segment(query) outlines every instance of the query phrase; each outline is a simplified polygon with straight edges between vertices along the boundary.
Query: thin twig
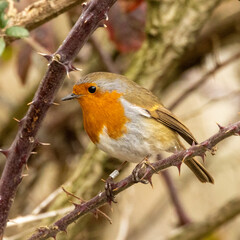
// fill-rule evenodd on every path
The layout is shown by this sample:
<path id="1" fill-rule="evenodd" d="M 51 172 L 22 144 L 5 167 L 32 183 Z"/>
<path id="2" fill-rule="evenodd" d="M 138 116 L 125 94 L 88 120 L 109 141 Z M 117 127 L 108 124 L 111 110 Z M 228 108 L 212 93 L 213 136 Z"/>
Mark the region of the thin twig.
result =
<path id="1" fill-rule="evenodd" d="M 240 58 L 240 52 L 239 52 L 228 59 L 221 63 L 216 65 L 212 70 L 208 72 L 197 81 L 190 87 L 183 92 L 171 105 L 170 103 L 169 109 L 172 110 L 172 109 L 177 107 L 181 101 L 191 94 L 192 92 L 204 84 L 208 79 L 219 71 L 224 67 L 231 63 Z"/>
<path id="2" fill-rule="evenodd" d="M 175 186 L 171 176 L 169 173 L 169 171 L 162 171 L 162 173 L 161 174 L 167 186 L 168 191 L 174 207 L 178 217 L 180 227 L 181 226 L 186 225 L 190 223 L 191 223 L 191 221 L 184 208 L 180 200 Z"/>
<path id="3" fill-rule="evenodd" d="M 42 210 L 43 209 L 51 203 L 56 197 L 56 195 L 57 197 L 59 193 L 62 193 L 62 188 L 58 187 L 60 188 L 58 188 L 53 192 L 45 199 L 32 211 L 33 216 L 34 215 L 39 214 Z"/>
<path id="4" fill-rule="evenodd" d="M 107 70 L 107 71 L 115 73 L 120 73 L 119 68 L 118 70 L 116 66 L 113 62 L 111 57 L 108 52 L 104 51 L 97 40 L 93 35 L 90 39 L 90 41 L 98 53 L 101 59 Z"/>
<path id="5" fill-rule="evenodd" d="M 146 179 L 151 179 L 152 175 L 158 171 L 165 169 L 171 166 L 176 166 L 183 161 L 181 160 L 187 161 L 195 156 L 200 156 L 207 151 L 212 149 L 216 144 L 225 139 L 233 135 L 240 135 L 240 121 L 225 127 L 220 127 L 219 132 L 214 135 L 200 144 L 195 145 L 184 151 L 179 152 L 170 156 L 171 157 L 166 158 L 151 164 L 151 167 L 143 168 L 139 171 L 139 178 L 145 176 Z M 37 230 L 37 232 L 29 238 L 29 240 L 42 239 L 46 239 L 50 237 L 56 237 L 57 233 L 67 230 L 68 225 L 72 223 L 82 216 L 102 206 L 108 202 L 108 199 L 105 192 L 102 192 L 90 200 L 82 204 L 76 205 L 74 210 L 59 220 L 52 225 L 48 227 L 43 227 Z M 136 183 L 133 179 L 132 175 L 129 175 L 128 177 L 114 184 L 113 189 L 113 193 L 115 196 Z"/>
<path id="6" fill-rule="evenodd" d="M 35 214 L 25 216 L 21 217 L 18 217 L 14 219 L 10 219 L 12 220 L 8 222 L 8 227 L 16 227 L 22 224 L 24 224 L 49 218 L 54 217 L 68 213 L 68 212 L 73 210 L 73 206 L 72 206 L 56 210 L 43 213 L 35 215 Z"/>
<path id="7" fill-rule="evenodd" d="M 188 113 L 184 114 L 181 116 L 181 120 L 183 120 L 185 121 L 197 116 L 205 110 L 212 104 L 223 101 L 224 102 L 228 100 L 232 100 L 232 99 L 236 98 L 240 99 L 240 90 L 235 90 L 231 92 L 225 95 L 224 95 L 210 99 L 209 101 L 198 108 Z"/>

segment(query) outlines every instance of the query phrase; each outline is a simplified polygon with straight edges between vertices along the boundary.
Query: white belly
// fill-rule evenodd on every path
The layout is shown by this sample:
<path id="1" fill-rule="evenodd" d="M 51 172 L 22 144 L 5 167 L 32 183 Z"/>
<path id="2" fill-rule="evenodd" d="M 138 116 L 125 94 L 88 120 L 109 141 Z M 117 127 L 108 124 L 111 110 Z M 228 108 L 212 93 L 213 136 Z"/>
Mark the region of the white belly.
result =
<path id="1" fill-rule="evenodd" d="M 129 103 L 122 99 L 122 103 L 125 107 L 125 112 L 126 116 L 130 121 L 126 123 L 127 133 L 117 139 L 112 139 L 108 134 L 106 127 L 105 126 L 100 136 L 100 140 L 97 145 L 100 149 L 104 151 L 113 157 L 120 159 L 118 160 L 133 162 L 139 162 L 147 156 L 151 156 L 152 160 L 156 160 L 156 155 L 163 151 L 169 151 L 173 152 L 177 150 L 178 141 L 177 137 L 173 137 L 171 141 L 166 143 L 169 134 L 176 134 L 169 130 L 166 133 L 166 127 L 152 119 L 150 115 L 143 109 L 139 107 L 133 105 Z"/>
<path id="2" fill-rule="evenodd" d="M 151 153 L 149 144 L 145 141 L 143 136 L 137 131 L 132 132 L 125 135 L 117 139 L 113 139 L 109 137 L 105 129 L 102 134 L 100 136 L 100 141 L 97 145 L 99 148 L 113 157 L 123 161 L 136 162 L 140 162 L 145 157 Z"/>

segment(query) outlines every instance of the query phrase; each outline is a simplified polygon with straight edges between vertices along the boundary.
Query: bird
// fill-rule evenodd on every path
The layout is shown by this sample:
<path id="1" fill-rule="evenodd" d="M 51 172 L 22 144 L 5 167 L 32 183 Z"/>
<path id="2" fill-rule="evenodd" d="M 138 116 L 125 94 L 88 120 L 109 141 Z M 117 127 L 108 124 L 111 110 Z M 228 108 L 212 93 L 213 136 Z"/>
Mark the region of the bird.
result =
<path id="1" fill-rule="evenodd" d="M 122 75 L 108 72 L 95 72 L 88 74 L 80 79 L 73 87 L 72 93 L 63 98 L 63 101 L 75 99 L 79 102 L 83 115 L 83 122 L 84 128 L 92 142 L 100 149 L 112 156 L 122 161 L 126 161 L 135 163 L 139 163 L 147 156 L 149 160 L 155 161 L 163 151 L 174 153 L 185 149 L 179 137 L 183 139 L 189 144 L 199 144 L 190 131 L 178 118 L 161 103 L 158 97 L 154 95 L 151 91 L 141 86 Z M 214 179 L 204 166 L 193 158 L 184 162 L 201 182 L 205 182 L 214 183 Z"/>

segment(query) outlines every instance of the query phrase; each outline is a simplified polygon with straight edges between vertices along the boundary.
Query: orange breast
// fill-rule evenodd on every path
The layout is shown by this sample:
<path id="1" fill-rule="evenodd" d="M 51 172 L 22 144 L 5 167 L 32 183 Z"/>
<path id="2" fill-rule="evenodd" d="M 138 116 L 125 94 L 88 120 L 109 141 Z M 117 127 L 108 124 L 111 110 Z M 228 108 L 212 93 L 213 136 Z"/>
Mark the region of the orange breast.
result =
<path id="1" fill-rule="evenodd" d="M 126 132 L 126 128 L 125 124 L 129 121 L 124 114 L 124 109 L 119 99 L 122 95 L 114 91 L 110 93 L 108 92 L 105 93 L 99 92 L 95 94 L 89 94 L 78 99 L 82 109 L 83 113 L 84 123 L 84 127 L 90 138 L 94 143 L 98 143 L 100 135 L 103 131 L 104 127 L 106 128 L 108 134 L 111 138 L 116 139 L 122 136 Z"/>

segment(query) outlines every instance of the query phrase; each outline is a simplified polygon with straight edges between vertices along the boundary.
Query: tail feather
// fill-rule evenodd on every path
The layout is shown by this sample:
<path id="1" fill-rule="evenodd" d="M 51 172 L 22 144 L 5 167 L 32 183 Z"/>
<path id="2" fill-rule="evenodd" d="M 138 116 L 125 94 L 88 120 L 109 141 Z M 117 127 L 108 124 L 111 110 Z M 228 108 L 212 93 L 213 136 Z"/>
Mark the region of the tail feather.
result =
<path id="1" fill-rule="evenodd" d="M 212 176 L 211 175 L 201 163 L 194 159 L 192 159 L 184 162 L 191 170 L 195 175 L 201 182 L 208 182 L 213 184 L 214 182 L 214 180 Z"/>

